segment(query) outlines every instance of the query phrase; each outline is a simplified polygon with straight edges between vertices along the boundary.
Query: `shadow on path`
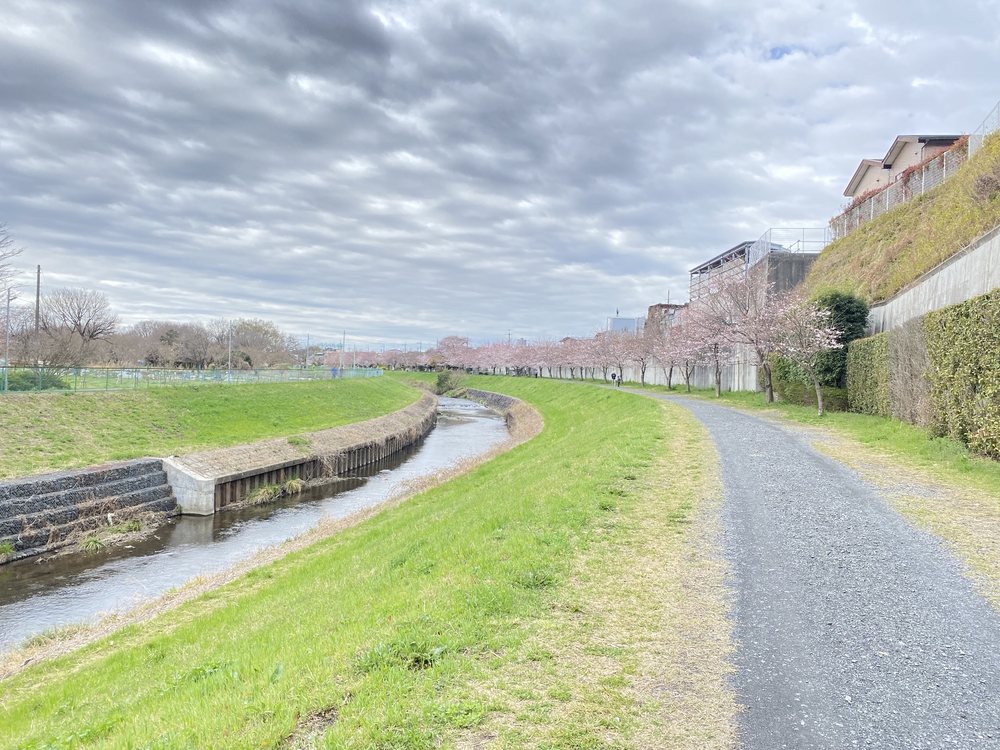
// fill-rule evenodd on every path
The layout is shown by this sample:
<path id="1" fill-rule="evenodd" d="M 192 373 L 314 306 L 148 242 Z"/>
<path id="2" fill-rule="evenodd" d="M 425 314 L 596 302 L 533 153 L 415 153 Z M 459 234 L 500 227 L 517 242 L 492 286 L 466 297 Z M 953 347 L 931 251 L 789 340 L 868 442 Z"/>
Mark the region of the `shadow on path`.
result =
<path id="1" fill-rule="evenodd" d="M 643 393 L 670 400 L 690 410 L 709 429 L 719 453 L 726 500 L 723 507 L 724 551 L 732 570 L 737 672 L 732 682 L 747 710 L 740 717 L 740 738 L 748 750 L 824 748 L 1000 748 L 1000 618 L 963 575 L 959 564 L 935 537 L 914 528 L 887 506 L 855 472 L 814 450 L 801 437 L 770 422 L 727 408 L 693 399 Z"/>

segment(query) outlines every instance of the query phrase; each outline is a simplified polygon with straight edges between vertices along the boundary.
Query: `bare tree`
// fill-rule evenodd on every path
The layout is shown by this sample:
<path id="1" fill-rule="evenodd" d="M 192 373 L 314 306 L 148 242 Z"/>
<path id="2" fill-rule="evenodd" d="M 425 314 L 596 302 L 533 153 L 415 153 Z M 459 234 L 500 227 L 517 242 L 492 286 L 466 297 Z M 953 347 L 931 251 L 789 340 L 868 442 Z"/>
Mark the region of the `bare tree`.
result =
<path id="1" fill-rule="evenodd" d="M 16 273 L 12 265 L 12 259 L 21 253 L 22 249 L 15 246 L 15 241 L 6 223 L 0 222 L 0 289 L 3 293 L 5 304 L 6 300 L 6 292 L 11 286 Z"/>
<path id="2" fill-rule="evenodd" d="M 118 319 L 105 295 L 97 291 L 73 288 L 64 288 L 45 296 L 42 301 L 40 325 L 42 336 L 37 343 L 38 359 L 47 364 L 79 366 L 90 362 L 96 350 L 96 342 L 107 340 L 116 330 Z"/>

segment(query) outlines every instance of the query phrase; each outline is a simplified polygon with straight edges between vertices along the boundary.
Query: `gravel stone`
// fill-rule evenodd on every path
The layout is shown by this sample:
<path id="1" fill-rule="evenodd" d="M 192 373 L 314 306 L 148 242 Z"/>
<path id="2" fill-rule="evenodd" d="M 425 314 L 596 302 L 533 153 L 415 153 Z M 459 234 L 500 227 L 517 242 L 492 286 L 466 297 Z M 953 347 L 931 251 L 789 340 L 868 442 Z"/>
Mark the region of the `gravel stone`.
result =
<path id="1" fill-rule="evenodd" d="M 718 450 L 725 491 L 723 548 L 732 570 L 737 670 L 732 683 L 746 708 L 739 718 L 741 742 L 750 750 L 863 747 L 908 750 L 928 748 L 1000 748 L 1000 618 L 963 575 L 960 565 L 936 537 L 914 528 L 878 497 L 873 488 L 842 464 L 813 450 L 801 437 L 770 422 L 727 408 L 685 398 L 670 398 L 690 410 L 709 430 Z"/>

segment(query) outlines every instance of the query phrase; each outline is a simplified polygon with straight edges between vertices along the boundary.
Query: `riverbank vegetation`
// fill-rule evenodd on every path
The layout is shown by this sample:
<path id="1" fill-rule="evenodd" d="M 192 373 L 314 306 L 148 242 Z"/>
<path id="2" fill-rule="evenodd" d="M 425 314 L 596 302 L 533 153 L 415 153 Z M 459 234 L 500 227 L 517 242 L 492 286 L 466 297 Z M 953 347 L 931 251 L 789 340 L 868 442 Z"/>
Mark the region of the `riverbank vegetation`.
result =
<path id="1" fill-rule="evenodd" d="M 70 394 L 29 393 L 0 397 L 0 479 L 146 456 L 167 456 L 329 428 L 373 418 L 405 407 L 419 398 L 420 393 L 394 380 L 370 378 L 366 379 L 287 383 L 167 387 L 148 390 Z"/>
<path id="2" fill-rule="evenodd" d="M 0 745 L 26 748 L 67 747 L 82 743 L 95 748 L 157 747 L 496 748 L 731 748 L 736 705 L 725 683 L 730 643 L 721 563 L 712 546 L 719 483 L 708 436 L 687 412 L 673 405 L 621 392 L 537 379 L 475 378 L 466 385 L 521 397 L 541 412 L 546 424 L 540 435 L 470 472 L 143 624 L 130 626 L 73 654 L 32 667 L 0 684 Z"/>

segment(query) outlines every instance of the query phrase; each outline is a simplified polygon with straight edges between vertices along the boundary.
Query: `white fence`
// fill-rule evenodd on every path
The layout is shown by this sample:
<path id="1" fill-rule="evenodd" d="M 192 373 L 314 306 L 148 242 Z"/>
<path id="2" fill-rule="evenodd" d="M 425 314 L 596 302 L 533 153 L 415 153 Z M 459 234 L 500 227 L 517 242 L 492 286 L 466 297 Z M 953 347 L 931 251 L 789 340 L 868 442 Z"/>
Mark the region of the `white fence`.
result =
<path id="1" fill-rule="evenodd" d="M 904 172 L 901 177 L 876 193 L 852 207 L 830 221 L 830 232 L 833 240 L 845 237 L 866 222 L 877 217 L 923 193 L 932 189 L 953 175 L 968 158 L 969 152 L 965 143 L 960 143 L 910 171 Z"/>
<path id="2" fill-rule="evenodd" d="M 969 135 L 967 142 L 958 144 L 924 163 L 904 172 L 898 179 L 881 190 L 848 209 L 830 221 L 831 238 L 835 240 L 846 236 L 865 223 L 885 213 L 895 207 L 934 188 L 950 177 L 981 148 L 986 137 L 1000 129 L 1000 104 L 999 102 L 974 132 Z"/>

